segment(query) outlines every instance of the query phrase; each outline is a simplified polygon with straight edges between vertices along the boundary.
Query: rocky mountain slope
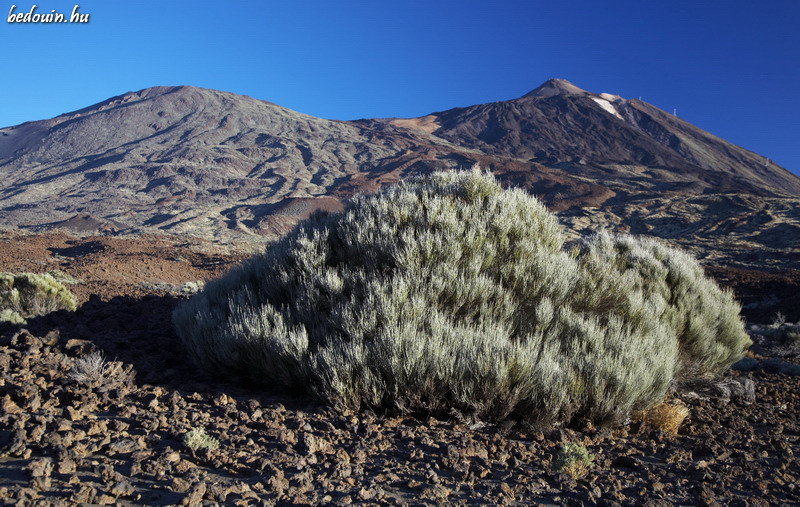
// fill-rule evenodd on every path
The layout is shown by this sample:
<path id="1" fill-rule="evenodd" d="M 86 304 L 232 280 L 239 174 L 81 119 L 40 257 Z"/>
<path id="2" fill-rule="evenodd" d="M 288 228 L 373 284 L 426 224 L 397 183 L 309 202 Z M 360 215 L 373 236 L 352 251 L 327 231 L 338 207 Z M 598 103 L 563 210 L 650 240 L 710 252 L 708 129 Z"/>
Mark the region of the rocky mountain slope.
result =
<path id="1" fill-rule="evenodd" d="M 597 95 L 581 89 L 564 80 L 552 79 L 519 99 L 454 109 L 425 116 L 426 130 L 439 137 L 493 156 L 529 161 L 568 169 L 570 174 L 588 177 L 625 192 L 637 189 L 694 193 L 709 192 L 745 192 L 757 195 L 783 195 L 800 196 L 800 178 L 772 164 L 764 157 L 735 146 L 645 102 L 604 93 Z M 389 120 L 394 125 L 405 123 Z"/>
<path id="2" fill-rule="evenodd" d="M 354 181 L 358 187 L 363 173 L 380 166 L 386 176 L 404 163 L 403 154 L 420 149 L 419 158 L 425 157 L 424 148 L 435 142 L 424 142 L 411 133 L 392 128 L 366 129 L 355 124 L 312 118 L 269 103 L 231 94 L 188 87 L 153 88 L 117 97 L 88 108 L 45 121 L 33 122 L 0 131 L 0 201 L 5 225 L 37 225 L 71 219 L 77 214 L 88 214 L 103 220 L 113 220 L 121 228 L 150 229 L 217 237 L 232 229 L 247 234 L 249 226 L 260 230 L 260 218 L 278 213 L 288 204 L 290 216 L 304 199 L 331 195 Z"/>
<path id="3" fill-rule="evenodd" d="M 301 114 L 267 102 L 228 93 L 190 87 L 157 87 L 127 94 L 51 119 L 0 129 L 0 225 L 33 229 L 60 227 L 89 232 L 169 232 L 221 241 L 265 241 L 280 235 L 316 209 L 339 210 L 342 200 L 358 192 L 369 192 L 414 173 L 479 164 L 494 171 L 506 184 L 521 186 L 545 200 L 575 230 L 601 225 L 696 243 L 710 256 L 739 262 L 742 253 L 754 246 L 775 252 L 778 263 L 800 252 L 800 235 L 790 234 L 800 228 L 800 178 L 760 156 L 733 145 L 639 100 L 587 92 L 563 80 L 550 80 L 519 99 L 454 109 L 417 118 L 332 121 Z M 684 226 L 718 218 L 720 212 L 742 238 L 728 256 L 717 239 L 722 236 L 706 227 Z M 752 219 L 767 214 L 771 219 Z"/>

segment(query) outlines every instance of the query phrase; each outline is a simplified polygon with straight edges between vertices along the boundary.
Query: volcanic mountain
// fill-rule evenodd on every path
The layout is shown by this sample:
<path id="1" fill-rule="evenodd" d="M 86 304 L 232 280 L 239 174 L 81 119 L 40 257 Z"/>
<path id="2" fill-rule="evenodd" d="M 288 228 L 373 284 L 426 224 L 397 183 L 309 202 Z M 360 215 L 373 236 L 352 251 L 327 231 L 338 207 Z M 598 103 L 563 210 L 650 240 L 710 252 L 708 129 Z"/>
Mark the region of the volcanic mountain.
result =
<path id="1" fill-rule="evenodd" d="M 339 195 L 349 195 L 348 187 L 359 188 L 383 179 L 397 180 L 393 172 L 408 162 L 406 154 L 416 152 L 415 158 L 425 158 L 429 146 L 443 146 L 446 153 L 453 152 L 444 141 L 427 141 L 407 131 L 390 127 L 368 129 L 357 124 L 313 118 L 266 102 L 232 94 L 190 87 L 155 88 L 129 93 L 50 120 L 31 122 L 0 131 L 0 220 L 7 225 L 38 225 L 72 219 L 75 214 L 87 214 L 135 229 L 160 230 L 224 238 L 237 231 L 247 235 L 250 227 L 259 228 L 260 220 L 289 207 L 288 216 L 303 215 L 303 203 L 314 200 L 336 208 Z"/>
<path id="2" fill-rule="evenodd" d="M 575 231 L 600 224 L 665 237 L 699 239 L 742 233 L 741 248 L 767 229 L 772 230 L 769 243 L 755 241 L 755 248 L 795 249 L 786 234 L 800 232 L 800 179 L 769 160 L 716 137 L 643 101 L 587 92 L 564 80 L 551 80 L 517 99 L 448 110 L 418 118 L 339 121 L 317 118 L 245 96 L 191 87 L 158 87 L 125 94 L 59 117 L 0 129 L 0 225 L 29 228 L 92 227 L 104 232 L 168 232 L 198 236 L 224 242 L 237 239 L 261 241 L 277 237 L 316 209 L 340 210 L 341 200 L 359 192 L 369 192 L 414 173 L 479 164 L 497 174 L 506 184 L 520 186 L 541 197 Z M 715 230 L 695 226 L 702 221 L 719 224 Z M 762 215 L 757 228 L 749 215 Z M 723 197 L 736 205 L 725 207 Z"/>
<path id="3" fill-rule="evenodd" d="M 619 96 L 605 93 L 592 94 L 564 80 L 552 79 L 518 99 L 449 110 L 424 117 L 424 130 L 458 145 L 478 150 L 493 157 L 509 158 L 567 169 L 569 173 L 611 183 L 623 182 L 626 186 L 690 192 L 744 192 L 760 195 L 800 195 L 800 178 L 772 164 L 764 157 L 735 146 L 649 104 L 637 99 L 626 100 Z M 389 120 L 396 125 L 408 124 L 408 120 Z"/>

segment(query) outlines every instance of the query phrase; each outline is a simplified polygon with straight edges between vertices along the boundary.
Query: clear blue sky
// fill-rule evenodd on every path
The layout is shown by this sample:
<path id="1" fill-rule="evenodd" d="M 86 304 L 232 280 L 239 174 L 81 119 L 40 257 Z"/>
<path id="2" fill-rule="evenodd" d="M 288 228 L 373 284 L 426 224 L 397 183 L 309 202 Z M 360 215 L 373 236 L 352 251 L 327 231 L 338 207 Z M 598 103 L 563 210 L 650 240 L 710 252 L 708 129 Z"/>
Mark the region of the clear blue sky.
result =
<path id="1" fill-rule="evenodd" d="M 565 78 L 590 91 L 615 93 L 648 101 L 730 141 L 768 157 L 800 174 L 800 0 L 539 1 L 493 2 L 465 0 L 451 1 L 243 1 L 1 0 L 0 126 L 56 116 L 122 93 L 151 86 L 186 84 L 245 94 L 317 116 L 338 119 L 420 115 L 449 108 L 518 97 L 552 77 Z M 71 11 L 76 2 L 92 18 L 88 24 L 35 25 L 6 23 L 9 10 L 16 3 L 18 12 L 27 12 L 35 2 L 39 13 Z"/>

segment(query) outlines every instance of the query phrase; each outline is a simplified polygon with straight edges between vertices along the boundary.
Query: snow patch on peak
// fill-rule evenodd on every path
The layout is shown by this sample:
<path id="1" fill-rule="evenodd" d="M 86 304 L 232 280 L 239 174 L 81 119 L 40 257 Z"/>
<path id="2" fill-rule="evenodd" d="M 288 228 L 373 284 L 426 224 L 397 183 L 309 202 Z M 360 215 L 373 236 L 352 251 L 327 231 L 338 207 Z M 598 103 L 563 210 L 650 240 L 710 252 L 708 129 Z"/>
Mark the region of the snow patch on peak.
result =
<path id="1" fill-rule="evenodd" d="M 595 97 L 590 98 L 595 102 L 607 112 L 623 121 L 623 118 L 611 102 L 605 98 Z M 601 97 L 604 95 L 610 95 L 608 94 L 602 94 Z"/>
<path id="2" fill-rule="evenodd" d="M 602 93 L 598 96 L 610 102 L 616 102 L 625 100 L 621 97 L 621 96 L 613 94 L 607 93 Z"/>

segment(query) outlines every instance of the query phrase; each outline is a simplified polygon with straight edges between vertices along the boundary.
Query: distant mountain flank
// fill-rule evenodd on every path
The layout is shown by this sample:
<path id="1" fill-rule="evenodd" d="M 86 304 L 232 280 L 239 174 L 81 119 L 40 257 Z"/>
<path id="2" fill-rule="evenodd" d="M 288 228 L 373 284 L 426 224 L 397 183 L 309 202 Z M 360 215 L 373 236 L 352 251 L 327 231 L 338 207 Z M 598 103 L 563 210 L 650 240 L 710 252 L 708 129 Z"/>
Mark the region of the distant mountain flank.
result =
<path id="1" fill-rule="evenodd" d="M 53 118 L 0 129 L 0 225 L 27 228 L 65 227 L 109 233 L 165 232 L 193 235 L 223 242 L 234 240 L 265 241 L 281 235 L 316 209 L 339 210 L 342 200 L 358 192 L 370 192 L 413 174 L 478 164 L 493 171 L 505 184 L 520 186 L 542 198 L 552 208 L 574 218 L 591 209 L 593 223 L 607 211 L 615 216 L 607 223 L 626 228 L 626 204 L 649 202 L 671 200 L 694 196 L 732 194 L 758 197 L 776 209 L 794 209 L 765 200 L 800 198 L 800 178 L 762 157 L 714 136 L 641 100 L 588 92 L 564 80 L 553 79 L 517 99 L 435 112 L 422 117 L 339 121 L 317 118 L 245 96 L 187 86 L 150 88 L 117 96 L 89 107 Z"/>
<path id="2" fill-rule="evenodd" d="M 642 174 L 649 177 L 646 186 L 656 183 L 660 189 L 691 192 L 744 192 L 767 196 L 780 195 L 800 196 L 800 178 L 763 157 L 727 142 L 643 101 L 605 93 L 594 94 L 581 89 L 565 80 L 552 79 L 518 99 L 453 109 L 424 116 L 425 123 L 436 127 L 427 129 L 431 134 L 456 144 L 478 150 L 489 155 L 512 158 L 570 169 L 571 174 L 622 182 L 635 186 Z M 410 121 L 391 119 L 390 124 L 409 127 Z"/>
<path id="3" fill-rule="evenodd" d="M 361 172 L 381 167 L 385 177 L 403 163 L 403 154 L 416 150 L 422 154 L 431 142 L 422 142 L 406 131 L 392 128 L 366 129 L 360 125 L 311 117 L 265 102 L 238 95 L 190 87 L 155 88 L 119 96 L 87 108 L 46 121 L 33 122 L 0 130 L 0 221 L 10 225 L 29 225 L 67 219 L 80 212 L 127 224 L 131 227 L 222 236 L 228 231 L 258 229 L 261 210 L 273 208 L 284 199 L 326 196 L 358 179 Z"/>

